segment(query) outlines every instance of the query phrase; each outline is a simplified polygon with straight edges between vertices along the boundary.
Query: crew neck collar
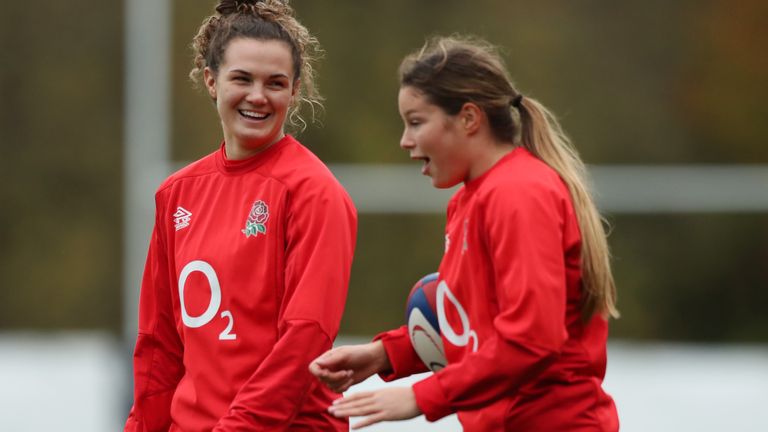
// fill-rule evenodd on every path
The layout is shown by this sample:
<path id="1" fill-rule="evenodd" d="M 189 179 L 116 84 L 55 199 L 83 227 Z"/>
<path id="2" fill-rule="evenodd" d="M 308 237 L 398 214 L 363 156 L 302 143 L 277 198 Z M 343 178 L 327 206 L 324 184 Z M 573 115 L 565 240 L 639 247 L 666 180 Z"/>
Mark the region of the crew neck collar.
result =
<path id="1" fill-rule="evenodd" d="M 510 151 L 502 157 L 487 170 L 481 175 L 467 182 L 465 182 L 464 187 L 469 191 L 476 190 L 493 171 L 503 164 L 508 160 L 511 159 L 522 152 L 528 152 L 525 148 L 521 146 L 517 146 Z"/>
<path id="2" fill-rule="evenodd" d="M 245 159 L 233 160 L 228 159 L 226 155 L 225 144 L 223 140 L 216 155 L 216 165 L 223 173 L 234 174 L 248 171 L 259 165 L 266 160 L 280 148 L 284 146 L 289 142 L 293 141 L 293 137 L 287 134 L 281 139 L 262 151 Z"/>

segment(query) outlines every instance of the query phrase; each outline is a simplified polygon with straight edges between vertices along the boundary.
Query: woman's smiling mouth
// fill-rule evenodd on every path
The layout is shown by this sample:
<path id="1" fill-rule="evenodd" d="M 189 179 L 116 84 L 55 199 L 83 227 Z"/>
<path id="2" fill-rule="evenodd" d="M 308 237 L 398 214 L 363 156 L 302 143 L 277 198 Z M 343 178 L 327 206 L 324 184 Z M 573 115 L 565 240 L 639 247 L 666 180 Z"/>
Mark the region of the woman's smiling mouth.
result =
<path id="1" fill-rule="evenodd" d="M 254 111 L 242 110 L 238 110 L 241 116 L 242 116 L 247 119 L 252 120 L 264 120 L 270 116 L 270 114 L 266 113 L 259 113 Z"/>

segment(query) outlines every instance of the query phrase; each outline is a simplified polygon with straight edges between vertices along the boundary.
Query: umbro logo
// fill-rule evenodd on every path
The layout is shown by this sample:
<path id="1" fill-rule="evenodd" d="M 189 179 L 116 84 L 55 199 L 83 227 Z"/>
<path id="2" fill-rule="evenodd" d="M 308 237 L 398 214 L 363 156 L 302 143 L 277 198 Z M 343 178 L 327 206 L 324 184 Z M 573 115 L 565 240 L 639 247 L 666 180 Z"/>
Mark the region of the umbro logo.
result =
<path id="1" fill-rule="evenodd" d="M 179 206 L 173 216 L 176 231 L 178 231 L 189 226 L 191 221 L 192 213 L 180 206 Z"/>

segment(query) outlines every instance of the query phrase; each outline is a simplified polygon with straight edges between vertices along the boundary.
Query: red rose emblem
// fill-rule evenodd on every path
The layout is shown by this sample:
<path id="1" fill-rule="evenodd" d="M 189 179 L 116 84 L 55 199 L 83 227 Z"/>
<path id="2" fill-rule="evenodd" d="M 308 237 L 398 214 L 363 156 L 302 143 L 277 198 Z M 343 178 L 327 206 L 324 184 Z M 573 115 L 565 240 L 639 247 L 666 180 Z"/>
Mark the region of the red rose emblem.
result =
<path id="1" fill-rule="evenodd" d="M 255 202 L 248 217 L 249 222 L 259 224 L 263 224 L 267 221 L 269 216 L 268 207 L 263 201 L 260 200 Z"/>

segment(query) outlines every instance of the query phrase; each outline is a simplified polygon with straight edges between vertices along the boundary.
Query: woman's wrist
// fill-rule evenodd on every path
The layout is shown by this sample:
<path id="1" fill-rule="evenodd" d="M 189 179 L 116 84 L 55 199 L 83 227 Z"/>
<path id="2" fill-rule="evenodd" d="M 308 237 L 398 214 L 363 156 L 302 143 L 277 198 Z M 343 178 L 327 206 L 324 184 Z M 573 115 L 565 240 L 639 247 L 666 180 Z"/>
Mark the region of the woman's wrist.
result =
<path id="1" fill-rule="evenodd" d="M 378 340 L 370 343 L 371 354 L 374 360 L 375 369 L 375 373 L 379 373 L 391 370 L 392 367 L 383 344 L 382 340 Z"/>

